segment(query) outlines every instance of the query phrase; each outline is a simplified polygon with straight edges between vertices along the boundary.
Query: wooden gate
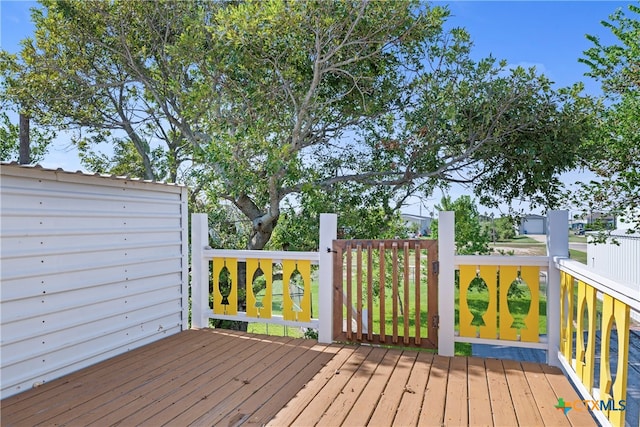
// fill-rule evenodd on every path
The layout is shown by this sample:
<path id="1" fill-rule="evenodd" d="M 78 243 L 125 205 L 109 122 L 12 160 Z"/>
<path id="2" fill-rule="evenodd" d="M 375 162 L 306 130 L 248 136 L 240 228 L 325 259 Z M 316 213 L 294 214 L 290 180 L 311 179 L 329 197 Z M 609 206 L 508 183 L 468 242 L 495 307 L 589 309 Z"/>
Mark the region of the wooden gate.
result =
<path id="1" fill-rule="evenodd" d="M 411 239 L 407 240 L 333 240 L 334 266 L 333 336 L 335 340 L 410 347 L 437 348 L 438 316 L 437 280 L 438 268 L 437 240 Z"/>

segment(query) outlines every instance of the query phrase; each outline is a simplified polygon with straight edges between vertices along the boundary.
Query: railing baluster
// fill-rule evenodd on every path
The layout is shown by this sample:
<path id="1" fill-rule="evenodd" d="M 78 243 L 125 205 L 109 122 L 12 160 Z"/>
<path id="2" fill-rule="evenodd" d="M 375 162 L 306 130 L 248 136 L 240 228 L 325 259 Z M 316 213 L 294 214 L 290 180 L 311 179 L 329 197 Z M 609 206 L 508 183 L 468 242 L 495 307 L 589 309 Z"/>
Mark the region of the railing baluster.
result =
<path id="1" fill-rule="evenodd" d="M 586 285 L 584 282 L 578 281 L 578 290 L 577 309 L 576 314 L 577 318 L 576 345 L 576 351 L 575 370 L 582 382 L 585 375 L 586 363 L 586 347 L 584 337 L 585 324 L 584 311 L 587 310 L 586 293 Z"/>
<path id="2" fill-rule="evenodd" d="M 524 319 L 525 329 L 521 331 L 521 340 L 525 342 L 539 342 L 539 324 L 540 312 L 539 308 L 540 294 L 540 271 L 539 267 L 531 266 L 523 266 L 520 273 L 523 280 L 528 286 L 531 298 L 529 311 L 526 318 Z"/>
<path id="3" fill-rule="evenodd" d="M 564 357 L 570 364 L 573 356 L 574 307 L 574 278 L 565 272 L 561 272 L 562 287 L 563 291 L 561 305 L 561 321 L 565 323 L 564 331 L 561 331 L 562 341 L 561 343 Z"/>
<path id="4" fill-rule="evenodd" d="M 357 340 L 362 341 L 362 276 L 362 246 L 359 242 L 356 247 L 357 248 L 356 271 L 357 287 L 356 291 L 357 299 L 357 314 L 356 312 L 357 320 L 356 322 L 357 326 L 357 332 L 356 334 Z"/>
<path id="5" fill-rule="evenodd" d="M 437 265 L 439 270 L 438 257 L 438 245 L 437 244 L 431 244 L 428 250 L 427 257 L 428 269 L 427 290 L 428 317 L 431 321 L 427 320 L 428 327 L 428 340 L 435 346 L 438 342 L 439 314 L 437 317 L 434 313 L 438 313 L 438 272 L 436 267 Z"/>
<path id="6" fill-rule="evenodd" d="M 420 242 L 416 242 L 415 246 L 414 271 L 414 280 L 415 284 L 414 288 L 415 296 L 415 344 L 420 347 L 421 343 L 421 301 L 420 297 L 421 291 L 421 247 Z"/>
<path id="7" fill-rule="evenodd" d="M 404 302 L 403 323 L 404 329 L 403 334 L 404 336 L 403 341 L 405 345 L 409 345 L 409 328 L 410 306 L 409 298 L 410 294 L 409 285 L 409 242 L 404 242 L 403 248 L 404 250 L 404 288 L 403 292 Z"/>
<path id="8" fill-rule="evenodd" d="M 473 316 L 468 305 L 467 295 L 468 295 L 470 283 L 476 276 L 478 267 L 469 265 L 460 266 L 459 273 L 459 335 L 465 337 L 476 337 L 476 327 L 472 324 Z"/>
<path id="9" fill-rule="evenodd" d="M 399 299 L 398 290 L 399 283 L 398 276 L 398 246 L 397 242 L 393 242 L 392 247 L 392 315 L 393 315 L 392 322 L 393 333 L 392 337 L 392 341 L 395 345 L 398 341 L 398 303 Z"/>
<path id="10" fill-rule="evenodd" d="M 350 244 L 347 244 L 346 249 L 346 282 L 347 290 L 346 313 L 347 311 L 346 331 L 347 339 L 352 340 L 352 321 L 353 317 L 352 306 L 353 301 L 352 300 L 352 248 Z"/>
<path id="11" fill-rule="evenodd" d="M 342 246 L 336 245 L 334 242 L 333 249 L 335 252 L 333 275 L 333 285 L 334 289 L 333 296 L 333 339 L 340 337 L 342 340 L 343 334 L 343 328 L 344 310 L 343 306 L 344 298 L 344 291 L 343 287 L 344 279 L 344 268 L 343 250 Z M 338 292 L 335 291 L 337 288 Z"/>
<path id="12" fill-rule="evenodd" d="M 514 266 L 501 266 L 499 271 L 500 277 L 499 302 L 500 319 L 499 332 L 499 336 L 501 340 L 517 340 L 518 330 L 511 327 L 511 326 L 515 320 L 508 308 L 508 293 L 511 283 L 517 279 L 518 275 L 518 267 Z M 533 304 L 532 303 L 530 310 L 534 309 Z M 538 308 L 536 305 L 536 311 Z"/>
<path id="13" fill-rule="evenodd" d="M 385 257 L 385 246 L 384 242 L 379 242 L 379 288 L 380 310 L 380 340 L 382 343 L 386 343 L 386 323 L 385 310 L 386 306 L 385 301 L 386 272 Z"/>
<path id="14" fill-rule="evenodd" d="M 367 337 L 369 341 L 373 341 L 373 273 L 372 250 L 372 245 L 370 242 L 367 247 Z"/>

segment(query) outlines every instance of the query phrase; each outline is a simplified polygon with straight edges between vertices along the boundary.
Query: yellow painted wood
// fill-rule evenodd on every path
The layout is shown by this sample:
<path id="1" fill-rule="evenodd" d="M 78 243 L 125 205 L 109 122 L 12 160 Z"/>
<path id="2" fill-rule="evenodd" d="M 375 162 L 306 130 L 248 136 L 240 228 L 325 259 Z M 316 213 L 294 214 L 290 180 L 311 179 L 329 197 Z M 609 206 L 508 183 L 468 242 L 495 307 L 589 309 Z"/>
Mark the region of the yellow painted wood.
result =
<path id="1" fill-rule="evenodd" d="M 574 318 L 573 301 L 573 277 L 565 272 L 561 272 L 561 304 L 560 308 L 561 318 L 561 340 L 560 347 L 564 357 L 570 363 L 572 359 L 573 339 L 573 322 Z"/>
<path id="2" fill-rule="evenodd" d="M 480 338 L 495 339 L 498 337 L 498 325 L 497 321 L 498 317 L 498 306 L 497 283 L 497 266 L 480 266 L 480 275 L 487 285 L 489 296 L 487 311 L 482 317 L 485 324 L 484 326 L 480 326 Z"/>
<path id="3" fill-rule="evenodd" d="M 524 320 L 525 328 L 520 331 L 521 341 L 528 342 L 539 342 L 539 310 L 540 282 L 539 284 L 540 271 L 539 267 L 533 266 L 525 266 L 521 268 L 520 272 L 522 280 L 527 284 L 531 295 L 531 300 L 529 312 Z"/>
<path id="4" fill-rule="evenodd" d="M 213 295 L 214 299 L 213 310 L 215 314 L 222 314 L 233 315 L 237 314 L 237 292 L 238 288 L 237 271 L 237 259 L 233 258 L 213 258 Z M 223 297 L 219 287 L 220 272 L 226 267 L 229 271 L 231 280 L 231 291 L 227 298 L 229 303 L 227 306 L 222 304 Z"/>
<path id="5" fill-rule="evenodd" d="M 477 268 L 476 266 L 465 265 L 460 267 L 459 305 L 459 332 L 460 336 L 469 337 L 476 337 L 476 327 L 472 325 L 473 315 L 469 309 L 467 300 L 468 290 L 470 283 L 476 276 Z"/>
<path id="6" fill-rule="evenodd" d="M 311 266 L 309 260 L 283 260 L 283 318 L 286 320 L 308 322 L 311 318 L 311 273 L 310 275 Z M 296 269 L 300 272 L 304 283 L 304 293 L 300 305 L 300 311 L 295 311 L 293 301 L 290 295 L 289 288 L 289 283 L 292 275 Z"/>
<path id="7" fill-rule="evenodd" d="M 585 299 L 587 304 L 588 316 L 587 326 L 588 334 L 588 339 L 585 351 L 585 364 L 582 381 L 589 391 L 592 389 L 594 384 L 595 360 L 596 322 L 596 299 L 597 293 L 595 288 L 585 284 Z"/>
<path id="8" fill-rule="evenodd" d="M 614 313 L 615 321 L 618 337 L 618 358 L 615 382 L 612 387 L 613 391 L 613 397 L 617 405 L 620 400 L 626 400 L 628 375 L 628 365 L 630 326 L 630 307 L 619 300 L 614 300 Z M 609 419 L 612 425 L 623 427 L 625 424 L 625 417 L 626 411 L 609 411 Z"/>
<path id="9" fill-rule="evenodd" d="M 585 330 L 584 311 L 587 305 L 586 300 L 586 284 L 580 281 L 578 283 L 577 313 L 576 314 L 577 318 L 576 335 L 576 354 L 575 369 L 579 378 L 583 378 L 586 365 L 585 359 L 586 351 L 583 331 Z"/>
<path id="10" fill-rule="evenodd" d="M 247 259 L 246 289 L 247 303 L 246 312 L 248 317 L 251 317 L 265 319 L 270 319 L 272 315 L 272 285 L 273 281 L 272 264 L 272 260 Z M 254 275 L 258 269 L 261 269 L 265 276 L 266 284 L 265 294 L 262 300 L 262 307 L 256 307 L 257 298 L 253 291 L 253 279 Z"/>
<path id="11" fill-rule="evenodd" d="M 599 383 L 600 399 L 604 401 L 609 401 L 612 397 L 612 381 L 610 359 L 610 343 L 612 328 L 615 320 L 614 311 L 614 298 L 606 294 L 603 297 L 602 309 L 601 344 L 601 359 Z M 604 411 L 606 416 L 609 417 L 609 411 Z"/>
<path id="12" fill-rule="evenodd" d="M 517 279 L 518 267 L 514 266 L 501 266 L 500 269 L 500 311 L 500 340 L 509 340 L 516 341 L 518 332 L 517 329 L 511 327 L 515 319 L 514 319 L 509 310 L 508 305 L 508 299 L 507 297 L 509 288 L 512 282 Z"/>

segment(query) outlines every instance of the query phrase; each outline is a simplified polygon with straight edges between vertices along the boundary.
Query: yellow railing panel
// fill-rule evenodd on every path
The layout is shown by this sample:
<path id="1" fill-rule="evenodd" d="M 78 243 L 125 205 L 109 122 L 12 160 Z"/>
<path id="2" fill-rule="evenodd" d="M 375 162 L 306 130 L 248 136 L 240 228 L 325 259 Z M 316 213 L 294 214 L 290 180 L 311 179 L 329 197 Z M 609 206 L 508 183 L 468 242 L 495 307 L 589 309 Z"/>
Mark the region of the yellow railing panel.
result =
<path id="1" fill-rule="evenodd" d="M 483 325 L 479 327 L 479 334 L 480 338 L 497 339 L 497 315 L 498 311 L 497 290 L 497 266 L 480 266 L 480 267 L 465 265 L 467 266 L 460 266 L 460 290 L 459 301 L 460 307 L 459 311 L 460 321 L 460 336 L 471 337 L 477 337 L 478 326 L 473 325 L 474 315 L 469 306 L 468 300 L 470 283 L 478 276 L 486 283 L 488 294 L 488 306 L 482 316 Z"/>
<path id="2" fill-rule="evenodd" d="M 496 339 L 498 335 L 498 326 L 497 322 L 498 310 L 497 285 L 497 266 L 480 266 L 480 277 L 484 280 L 487 285 L 489 296 L 487 311 L 482 317 L 485 324 L 484 326 L 480 326 L 480 338 Z"/>
<path id="3" fill-rule="evenodd" d="M 247 305 L 246 310 L 247 316 L 257 318 L 270 319 L 272 315 L 272 285 L 273 281 L 272 264 L 272 260 L 247 259 L 246 290 Z M 253 282 L 254 276 L 259 268 L 264 273 L 266 284 L 265 294 L 261 301 L 260 307 L 257 303 L 257 297 L 253 291 Z"/>
<path id="4" fill-rule="evenodd" d="M 521 341 L 530 342 L 539 342 L 539 322 L 540 318 L 539 301 L 539 293 L 540 285 L 539 281 L 540 275 L 540 268 L 532 266 L 521 267 L 520 274 L 521 278 L 528 286 L 530 293 L 530 306 L 529 311 L 524 321 L 526 327 L 520 331 Z"/>
<path id="5" fill-rule="evenodd" d="M 624 427 L 626 411 L 620 409 L 622 400 L 626 400 L 626 392 L 628 377 L 630 310 L 629 306 L 605 293 L 602 299 L 602 315 L 600 353 L 599 394 L 600 408 L 613 426 Z M 574 369 L 584 387 L 591 392 L 594 386 L 595 368 L 595 348 L 597 321 L 597 289 L 577 279 L 577 298 L 575 315 L 573 308 L 573 297 L 575 278 L 566 272 L 561 272 L 561 350 L 566 360 L 571 361 L 573 340 L 573 323 L 574 317 L 576 322 L 575 335 L 576 357 Z M 613 383 L 610 367 L 611 363 L 611 351 L 610 344 L 614 328 L 617 333 L 618 356 L 615 379 Z M 586 343 L 584 336 L 585 329 L 587 333 Z"/>
<path id="6" fill-rule="evenodd" d="M 564 357 L 568 361 L 572 361 L 573 341 L 574 297 L 573 279 L 567 272 L 561 272 L 561 303 L 560 308 L 561 330 L 561 340 L 560 347 Z"/>
<path id="7" fill-rule="evenodd" d="M 508 294 L 509 288 L 512 282 L 517 279 L 518 268 L 515 266 L 500 266 L 500 273 L 500 340 L 517 340 L 517 330 L 511 326 L 515 320 L 508 308 Z"/>
<path id="8" fill-rule="evenodd" d="M 472 326 L 473 316 L 469 308 L 467 299 L 468 295 L 468 289 L 471 282 L 477 275 L 477 266 L 463 265 L 465 266 L 460 266 L 459 295 L 459 332 L 460 336 L 469 337 L 476 337 L 476 328 L 473 324 Z"/>
<path id="9" fill-rule="evenodd" d="M 233 315 L 237 314 L 237 292 L 238 288 L 237 277 L 237 259 L 233 258 L 213 258 L 213 297 L 214 301 L 213 306 L 213 310 L 215 314 L 220 314 Z M 227 269 L 231 284 L 228 295 L 223 295 L 223 294 L 220 288 L 220 274 L 226 269 Z"/>
<path id="10" fill-rule="evenodd" d="M 596 309 L 597 293 L 594 287 L 586 285 L 585 290 L 585 297 L 588 313 L 587 327 L 588 333 L 588 338 L 586 348 L 585 363 L 582 380 L 584 385 L 590 390 L 592 389 L 594 383 L 595 361 L 596 321 Z"/>
<path id="11" fill-rule="evenodd" d="M 578 281 L 577 319 L 576 336 L 576 354 L 575 369 L 578 376 L 587 389 L 592 390 L 594 376 L 596 319 L 596 292 L 594 288 L 585 284 L 584 282 Z M 585 343 L 584 331 L 588 332 Z"/>
<path id="12" fill-rule="evenodd" d="M 609 401 L 613 398 L 612 394 L 612 379 L 610 366 L 610 343 L 612 328 L 615 320 L 614 309 L 615 299 L 607 294 L 603 295 L 602 312 L 601 347 L 601 358 L 599 382 L 600 388 L 600 398 L 605 401 Z M 605 414 L 608 418 L 611 415 L 606 410 Z"/>
<path id="13" fill-rule="evenodd" d="M 630 325 L 630 307 L 620 301 L 616 300 L 614 304 L 614 314 L 616 323 L 618 339 L 618 358 L 616 374 L 616 378 L 613 387 L 613 395 L 617 403 L 621 400 L 626 400 L 627 390 L 628 376 Z M 609 418 L 614 426 L 625 426 L 625 411 L 611 411 Z"/>
<path id="14" fill-rule="evenodd" d="M 283 260 L 283 318 L 286 320 L 308 322 L 311 318 L 311 263 L 307 260 Z M 295 309 L 293 300 L 290 294 L 291 278 L 293 274 L 297 269 L 304 283 L 303 287 L 304 291 L 299 305 L 299 310 Z"/>
<path id="15" fill-rule="evenodd" d="M 578 376 L 582 379 L 585 367 L 585 363 L 584 361 L 586 353 L 584 338 L 585 320 L 584 312 L 586 308 L 586 285 L 580 281 L 577 286 L 576 319 L 576 352 L 575 369 Z"/>

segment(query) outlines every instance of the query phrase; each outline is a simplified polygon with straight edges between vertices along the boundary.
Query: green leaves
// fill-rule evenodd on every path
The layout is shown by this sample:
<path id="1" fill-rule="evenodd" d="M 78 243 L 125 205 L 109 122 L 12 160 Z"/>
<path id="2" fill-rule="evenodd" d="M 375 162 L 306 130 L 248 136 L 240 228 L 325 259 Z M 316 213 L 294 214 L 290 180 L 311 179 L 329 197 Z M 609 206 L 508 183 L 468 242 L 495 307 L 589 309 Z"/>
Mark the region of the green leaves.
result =
<path id="1" fill-rule="evenodd" d="M 214 203 L 222 198 L 242 212 L 250 223 L 249 246 L 256 249 L 265 245 L 279 220 L 283 202 L 297 200 L 315 214 L 321 209 L 341 209 L 346 216 L 372 218 L 365 224 L 393 223 L 394 214 L 408 197 L 450 182 L 472 183 L 482 201 L 489 204 L 524 196 L 549 206 L 556 202 L 557 174 L 573 165 L 587 107 L 574 92 L 554 92 L 548 79 L 532 70 L 511 68 L 491 57 L 478 61 L 471 60 L 472 38 L 464 29 L 442 30 L 449 10 L 415 1 L 262 1 L 224 2 L 171 0 L 159 2 L 43 0 L 33 15 L 37 31 L 17 57 L 1 54 L 2 96 L 28 110 L 38 121 L 77 132 L 74 139 L 82 143 L 83 161 L 93 169 L 171 180 L 186 176 L 199 203 Z M 100 141 L 108 141 L 114 146 L 114 156 L 103 156 L 94 149 Z"/>
<path id="2" fill-rule="evenodd" d="M 597 210 L 620 216 L 626 216 L 627 222 L 631 222 L 631 230 L 640 228 L 640 123 L 638 119 L 640 113 L 640 6 L 628 5 L 628 16 L 620 9 L 610 16 L 610 21 L 603 21 L 602 25 L 608 28 L 618 38 L 618 43 L 605 47 L 595 36 L 586 36 L 594 44 L 580 60 L 591 68 L 587 75 L 601 82 L 606 101 L 600 104 L 596 118 L 596 125 L 589 138 L 584 140 L 581 153 L 585 163 L 600 179 L 590 183 L 582 183 L 578 190 L 571 198 L 576 205 L 584 209 Z"/>

